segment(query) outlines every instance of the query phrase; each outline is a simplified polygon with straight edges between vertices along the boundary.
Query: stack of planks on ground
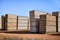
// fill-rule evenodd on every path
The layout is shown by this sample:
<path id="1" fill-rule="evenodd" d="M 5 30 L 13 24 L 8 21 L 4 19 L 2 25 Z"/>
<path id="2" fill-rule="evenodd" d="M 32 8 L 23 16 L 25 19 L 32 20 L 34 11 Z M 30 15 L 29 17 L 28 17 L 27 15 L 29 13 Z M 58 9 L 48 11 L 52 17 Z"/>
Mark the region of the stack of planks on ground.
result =
<path id="1" fill-rule="evenodd" d="M 17 16 L 12 14 L 6 14 L 5 17 L 5 26 L 8 32 L 9 31 L 13 31 L 17 30 Z"/>
<path id="2" fill-rule="evenodd" d="M 56 28 L 57 32 L 60 32 L 60 12 L 53 12 L 52 15 L 56 16 L 56 26 L 57 24 Z"/>
<path id="3" fill-rule="evenodd" d="M 35 33 L 39 32 L 39 21 L 40 15 L 44 14 L 48 14 L 45 12 L 41 12 L 36 10 L 32 10 L 31 12 L 30 10 L 30 32 L 34 32 Z"/>
<path id="4" fill-rule="evenodd" d="M 5 16 L 3 15 L 1 16 L 2 28 L 0 29 L 5 30 L 6 30 L 5 23 Z"/>
<path id="5" fill-rule="evenodd" d="M 45 15 L 40 15 L 40 22 L 39 26 L 40 24 L 39 31 L 41 33 L 55 33 L 56 31 L 56 17 L 51 15 L 47 15 L 49 14 Z"/>
<path id="6" fill-rule="evenodd" d="M 2 21 L 0 17 L 0 31 L 2 28 Z"/>
<path id="7" fill-rule="evenodd" d="M 25 30 L 28 31 L 29 29 L 29 17 L 23 16 L 18 16 L 18 21 L 17 19 L 18 23 L 17 22 L 18 26 L 18 30 L 21 31 L 23 30 L 24 32 Z"/>

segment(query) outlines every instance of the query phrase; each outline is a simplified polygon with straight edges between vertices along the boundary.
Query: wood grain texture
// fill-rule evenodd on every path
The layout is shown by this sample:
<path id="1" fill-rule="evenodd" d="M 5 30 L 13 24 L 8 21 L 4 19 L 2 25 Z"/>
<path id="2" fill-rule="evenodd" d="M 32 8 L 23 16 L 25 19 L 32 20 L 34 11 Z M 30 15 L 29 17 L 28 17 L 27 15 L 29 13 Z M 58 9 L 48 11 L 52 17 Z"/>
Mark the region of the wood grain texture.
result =
<path id="1" fill-rule="evenodd" d="M 39 26 L 40 24 L 39 31 L 42 32 L 46 32 L 44 33 L 49 32 L 56 32 L 56 17 L 51 15 L 41 15 L 40 18 L 40 22 Z"/>

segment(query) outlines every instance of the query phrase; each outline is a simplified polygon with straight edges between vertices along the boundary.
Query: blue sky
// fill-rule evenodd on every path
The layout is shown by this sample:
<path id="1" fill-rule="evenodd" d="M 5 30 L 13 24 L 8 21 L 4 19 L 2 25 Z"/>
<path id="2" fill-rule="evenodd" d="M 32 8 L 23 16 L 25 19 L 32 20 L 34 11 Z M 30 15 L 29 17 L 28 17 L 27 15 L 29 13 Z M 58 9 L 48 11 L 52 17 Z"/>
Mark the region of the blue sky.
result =
<path id="1" fill-rule="evenodd" d="M 0 16 L 6 14 L 14 14 L 22 16 L 29 16 L 29 11 L 32 10 L 39 10 L 43 12 L 47 12 L 60 11 L 60 0 L 0 0 Z"/>

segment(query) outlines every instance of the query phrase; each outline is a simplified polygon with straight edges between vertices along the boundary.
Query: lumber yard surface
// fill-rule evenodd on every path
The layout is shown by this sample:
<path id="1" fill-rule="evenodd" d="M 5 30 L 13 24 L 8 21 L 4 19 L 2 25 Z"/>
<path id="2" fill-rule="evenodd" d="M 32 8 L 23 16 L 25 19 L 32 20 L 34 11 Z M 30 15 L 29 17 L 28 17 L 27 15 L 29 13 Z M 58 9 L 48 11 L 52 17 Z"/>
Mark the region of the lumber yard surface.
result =
<path id="1" fill-rule="evenodd" d="M 0 40 L 60 40 L 60 34 L 33 34 L 29 33 L 27 34 L 15 33 L 0 33 Z"/>

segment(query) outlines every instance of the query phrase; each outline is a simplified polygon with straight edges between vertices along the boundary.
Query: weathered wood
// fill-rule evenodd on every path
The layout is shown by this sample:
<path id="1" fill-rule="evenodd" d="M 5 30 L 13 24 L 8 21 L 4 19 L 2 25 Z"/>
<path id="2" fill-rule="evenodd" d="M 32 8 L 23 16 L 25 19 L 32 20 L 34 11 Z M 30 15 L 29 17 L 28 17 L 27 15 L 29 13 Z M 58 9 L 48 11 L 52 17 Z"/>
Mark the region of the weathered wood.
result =
<path id="1" fill-rule="evenodd" d="M 31 32 L 38 32 L 38 27 L 39 27 L 39 19 L 41 14 L 42 15 L 42 14 L 47 14 L 46 12 L 41 12 L 42 11 L 32 10 L 32 11 L 30 11 L 30 30 L 31 30 Z M 35 30 L 33 31 L 33 29 Z M 35 26 L 33 27 L 33 26 Z M 35 28 L 34 28 L 35 27 Z"/>
<path id="2" fill-rule="evenodd" d="M 56 32 L 56 17 L 51 15 L 40 15 L 40 24 L 38 25 L 40 25 L 39 29 L 40 33 L 44 33 L 51 32 Z"/>

